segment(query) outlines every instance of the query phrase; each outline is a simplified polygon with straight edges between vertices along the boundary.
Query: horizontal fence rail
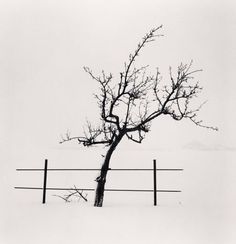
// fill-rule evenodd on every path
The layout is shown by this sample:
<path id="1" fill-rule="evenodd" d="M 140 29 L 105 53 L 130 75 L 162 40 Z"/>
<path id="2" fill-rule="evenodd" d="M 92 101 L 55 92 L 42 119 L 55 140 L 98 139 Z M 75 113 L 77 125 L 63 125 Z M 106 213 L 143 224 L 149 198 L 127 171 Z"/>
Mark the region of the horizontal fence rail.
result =
<path id="1" fill-rule="evenodd" d="M 47 171 L 100 171 L 101 169 L 84 168 L 84 169 L 71 168 L 67 169 L 59 168 L 48 168 Z M 114 169 L 110 168 L 107 170 L 118 171 L 153 171 L 153 169 L 148 169 L 142 168 L 144 169 L 128 168 L 118 168 Z M 34 169 L 23 168 L 19 169 L 15 169 L 18 171 L 44 171 L 44 169 Z M 160 171 L 183 171 L 183 169 L 172 169 L 158 168 L 155 170 Z"/>
<path id="2" fill-rule="evenodd" d="M 15 189 L 22 190 L 43 190 L 43 199 L 42 203 L 45 204 L 46 202 L 46 191 L 68 191 L 72 190 L 91 191 L 95 191 L 95 188 L 73 188 L 47 187 L 47 172 L 50 171 L 100 171 L 101 169 L 86 168 L 80 169 L 82 168 L 48 168 L 48 161 L 46 158 L 45 161 L 44 168 L 19 168 L 15 170 L 20 171 L 42 171 L 44 172 L 43 179 L 43 187 L 18 186 L 14 187 Z M 116 192 L 153 192 L 154 196 L 154 206 L 158 205 L 157 204 L 157 193 L 178 193 L 182 191 L 180 190 L 165 190 L 157 189 L 157 180 L 156 171 L 183 171 L 183 169 L 175 168 L 169 169 L 171 168 L 157 168 L 156 165 L 156 160 L 153 160 L 153 169 L 137 168 L 116 168 L 114 169 L 110 168 L 107 170 L 114 171 L 153 171 L 153 189 L 105 189 L 105 191 Z"/>
<path id="3" fill-rule="evenodd" d="M 117 191 L 136 192 L 153 192 L 153 190 L 143 189 L 105 189 L 105 191 L 114 191 L 119 192 Z M 65 191 L 74 190 L 93 191 L 95 191 L 95 188 L 58 188 L 48 187 L 50 188 L 46 188 L 46 190 L 67 190 Z M 18 186 L 20 187 L 14 187 L 15 189 L 30 190 L 42 190 L 45 188 L 41 187 L 24 187 Z M 182 192 L 179 190 L 156 190 L 156 192 Z"/>

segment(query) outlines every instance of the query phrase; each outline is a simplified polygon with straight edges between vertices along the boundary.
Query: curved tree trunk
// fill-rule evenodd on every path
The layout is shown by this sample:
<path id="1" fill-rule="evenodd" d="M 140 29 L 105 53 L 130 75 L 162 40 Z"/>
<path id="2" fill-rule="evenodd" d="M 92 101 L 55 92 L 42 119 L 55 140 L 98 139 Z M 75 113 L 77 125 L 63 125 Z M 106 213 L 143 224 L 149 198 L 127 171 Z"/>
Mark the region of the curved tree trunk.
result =
<path id="1" fill-rule="evenodd" d="M 116 139 L 111 145 L 106 154 L 104 162 L 101 168 L 101 170 L 100 174 L 96 179 L 97 183 L 97 187 L 96 189 L 94 206 L 98 207 L 102 207 L 103 203 L 104 194 L 106 179 L 107 174 L 109 169 L 109 165 L 111 157 L 117 146 L 121 140 L 123 136 L 123 134 L 119 134 L 116 138 Z"/>

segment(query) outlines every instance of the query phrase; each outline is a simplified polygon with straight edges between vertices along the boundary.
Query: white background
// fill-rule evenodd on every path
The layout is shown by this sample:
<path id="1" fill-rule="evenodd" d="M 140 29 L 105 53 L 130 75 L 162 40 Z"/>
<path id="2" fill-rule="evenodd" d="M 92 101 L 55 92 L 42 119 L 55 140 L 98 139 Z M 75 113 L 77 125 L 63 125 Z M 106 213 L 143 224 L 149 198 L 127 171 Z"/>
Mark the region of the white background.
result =
<path id="1" fill-rule="evenodd" d="M 22 220 L 16 213 L 20 212 L 16 206 L 24 198 L 23 210 L 29 209 L 28 205 L 31 201 L 36 203 L 40 194 L 17 192 L 12 190 L 14 185 L 21 183 L 27 184 L 33 180 L 42 181 L 40 176 L 20 176 L 15 173 L 15 168 L 26 167 L 41 167 L 44 159 L 48 158 L 52 166 L 69 167 L 99 167 L 101 163 L 100 151 L 91 149 L 87 152 L 75 143 L 59 145 L 60 135 L 69 131 L 74 135 L 80 135 L 87 117 L 96 124 L 99 116 L 93 94 L 99 87 L 83 70 L 83 66 L 88 66 L 97 74 L 103 70 L 113 73 L 115 78 L 119 78 L 119 73 L 124 67 L 124 63 L 144 34 L 152 28 L 164 24 L 161 32 L 164 36 L 153 42 L 145 48 L 137 61 L 140 65 L 150 64 L 150 72 L 159 66 L 163 79 L 168 80 L 168 66 L 175 68 L 182 62 L 187 64 L 193 59 L 193 68 L 204 70 L 195 76 L 204 88 L 199 101 L 209 100 L 199 114 L 206 124 L 219 127 L 219 132 L 197 128 L 189 121 L 176 122 L 166 117 L 153 122 L 152 129 L 142 145 L 123 142 L 114 158 L 111 167 L 150 167 L 155 156 L 162 167 L 184 167 L 186 171 L 183 176 L 178 175 L 170 187 L 181 187 L 186 190 L 181 197 L 176 195 L 167 200 L 161 198 L 163 205 L 182 205 L 199 207 L 200 216 L 206 217 L 205 205 L 212 209 L 212 215 L 220 224 L 212 227 L 211 218 L 199 218 L 198 223 L 213 231 L 208 240 L 205 232 L 198 233 L 190 231 L 189 239 L 184 239 L 184 230 L 191 221 L 184 223 L 177 235 L 176 243 L 183 243 L 196 239 L 196 243 L 230 243 L 232 239 L 227 231 L 233 226 L 233 205 L 235 200 L 234 185 L 235 131 L 235 81 L 234 77 L 235 57 L 235 1 L 169 1 L 165 0 L 127 1 L 45 1 L 9 1 L 0 0 L 0 86 L 1 136 L 0 140 L 1 152 L 1 186 L 3 194 L 1 219 L 3 243 L 28 243 L 19 233 L 19 241 L 9 236 L 14 236 L 14 223 L 20 224 Z M 118 205 L 122 197 L 117 199 L 114 195 L 107 195 L 107 205 Z M 187 218 L 195 211 L 178 212 L 177 216 Z M 73 180 L 61 178 L 61 184 L 74 184 Z M 32 219 L 28 218 L 26 224 L 33 232 L 37 230 L 31 225 Z M 41 214 L 42 210 L 34 205 L 30 211 Z M 110 184 L 120 183 L 120 179 L 114 177 L 114 181 L 110 180 Z M 58 211 L 63 212 L 66 221 L 66 210 L 63 205 Z M 62 239 L 59 234 L 58 240 L 52 239 L 50 244 Z M 94 184 L 93 175 L 87 180 Z M 170 182 L 169 178 L 164 177 L 162 182 Z M 127 177 L 124 185 L 132 181 Z M 166 216 L 159 210 L 163 219 L 162 224 Z M 97 214 L 89 216 L 96 220 Z M 220 234 L 221 227 L 226 231 Z M 12 208 L 6 207 L 12 202 Z M 154 243 L 154 239 L 150 238 L 150 243 Z M 111 209 L 106 216 L 113 213 Z M 37 243 L 48 243 L 44 240 Z M 28 238 L 34 238 L 32 233 Z M 223 239 L 217 239 L 218 234 Z M 166 241 L 161 243 L 175 243 Z M 26 198 L 31 194 L 32 198 Z"/>

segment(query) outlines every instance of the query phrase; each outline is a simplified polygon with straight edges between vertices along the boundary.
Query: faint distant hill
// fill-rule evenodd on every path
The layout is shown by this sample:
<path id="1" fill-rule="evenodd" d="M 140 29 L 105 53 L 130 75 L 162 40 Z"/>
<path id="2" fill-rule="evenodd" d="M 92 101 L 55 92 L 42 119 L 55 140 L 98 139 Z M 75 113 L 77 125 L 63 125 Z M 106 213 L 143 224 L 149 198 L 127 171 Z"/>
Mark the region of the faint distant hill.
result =
<path id="1" fill-rule="evenodd" d="M 236 151 L 236 147 L 224 146 L 226 145 L 218 144 L 214 144 L 210 145 L 202 143 L 203 142 L 195 141 L 191 141 L 183 146 L 183 149 L 192 150 L 209 151 Z"/>

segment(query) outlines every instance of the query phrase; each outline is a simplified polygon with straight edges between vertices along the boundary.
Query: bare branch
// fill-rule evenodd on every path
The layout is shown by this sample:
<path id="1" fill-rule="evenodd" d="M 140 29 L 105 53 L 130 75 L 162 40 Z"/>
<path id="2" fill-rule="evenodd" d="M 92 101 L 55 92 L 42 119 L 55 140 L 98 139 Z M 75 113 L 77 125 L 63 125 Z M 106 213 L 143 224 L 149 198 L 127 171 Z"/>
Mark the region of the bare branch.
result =
<path id="1" fill-rule="evenodd" d="M 71 137 L 69 132 L 66 133 L 65 137 L 62 136 L 61 139 L 60 144 L 64 143 L 69 141 L 76 140 L 84 146 L 88 146 L 87 147 L 100 144 L 110 145 L 112 142 L 114 136 L 108 137 L 107 132 L 108 134 L 108 132 L 98 128 L 96 129 L 92 129 L 88 124 L 88 132 L 84 132 L 85 135 L 82 137 L 77 136 L 73 137 Z M 100 135 L 103 135 L 103 137 L 100 137 Z"/>
<path id="2" fill-rule="evenodd" d="M 156 32 L 162 28 L 162 24 L 160 27 L 154 28 L 148 33 L 144 36 L 142 42 L 139 43 L 137 48 L 134 53 L 135 54 L 130 54 L 129 58 L 129 62 L 128 63 L 125 71 L 124 82 L 125 84 L 123 90 L 125 90 L 128 81 L 127 78 L 130 71 L 130 69 L 136 58 L 139 54 L 139 53 L 146 43 L 153 41 L 156 36 L 163 36 L 161 35 L 155 35 Z"/>
<path id="3" fill-rule="evenodd" d="M 68 191 L 69 193 L 62 196 L 58 195 L 53 195 L 62 199 L 66 202 L 71 202 L 73 197 L 78 199 L 78 200 L 82 199 L 87 202 L 88 201 L 87 198 L 87 194 L 84 195 L 83 192 L 83 190 L 76 189 L 78 188 L 75 185 L 74 188 L 70 188 L 72 189 Z"/>
<path id="4" fill-rule="evenodd" d="M 197 97 L 203 88 L 194 79 L 193 75 L 201 71 L 192 69 L 193 61 L 188 64 L 181 63 L 177 68 L 177 72 L 175 76 L 171 67 L 169 67 L 169 80 L 162 85 L 163 80 L 157 67 L 155 75 L 149 75 L 147 71 L 148 66 L 144 66 L 137 68 L 135 66 L 136 59 L 145 45 L 150 42 L 154 41 L 155 37 L 163 35 L 156 34 L 162 27 L 162 26 L 153 29 L 143 37 L 142 41 L 138 45 L 134 53 L 129 55 L 128 61 L 125 65 L 124 71 L 119 73 L 119 81 L 115 82 L 112 74 L 106 74 L 103 70 L 100 76 L 95 76 L 90 68 L 84 67 L 85 72 L 89 74 L 91 78 L 98 82 L 100 92 L 94 95 L 97 100 L 100 110 L 100 114 L 102 123 L 100 127 L 93 128 L 89 122 L 87 122 L 86 130 L 84 130 L 84 136 L 80 137 L 71 137 L 69 132 L 62 138 L 61 143 L 72 140 L 76 140 L 86 146 L 90 146 L 99 144 L 103 144 L 107 146 L 112 145 L 121 134 L 126 135 L 128 139 L 136 142 L 141 143 L 144 138 L 144 134 L 148 132 L 151 121 L 162 115 L 169 115 L 175 120 L 179 121 L 183 119 L 188 119 L 198 126 L 209 129 L 218 130 L 216 127 L 206 126 L 202 120 L 197 119 L 197 115 L 201 108 L 193 109 L 191 103 L 192 99 Z M 137 132 L 134 138 L 133 132 Z"/>

